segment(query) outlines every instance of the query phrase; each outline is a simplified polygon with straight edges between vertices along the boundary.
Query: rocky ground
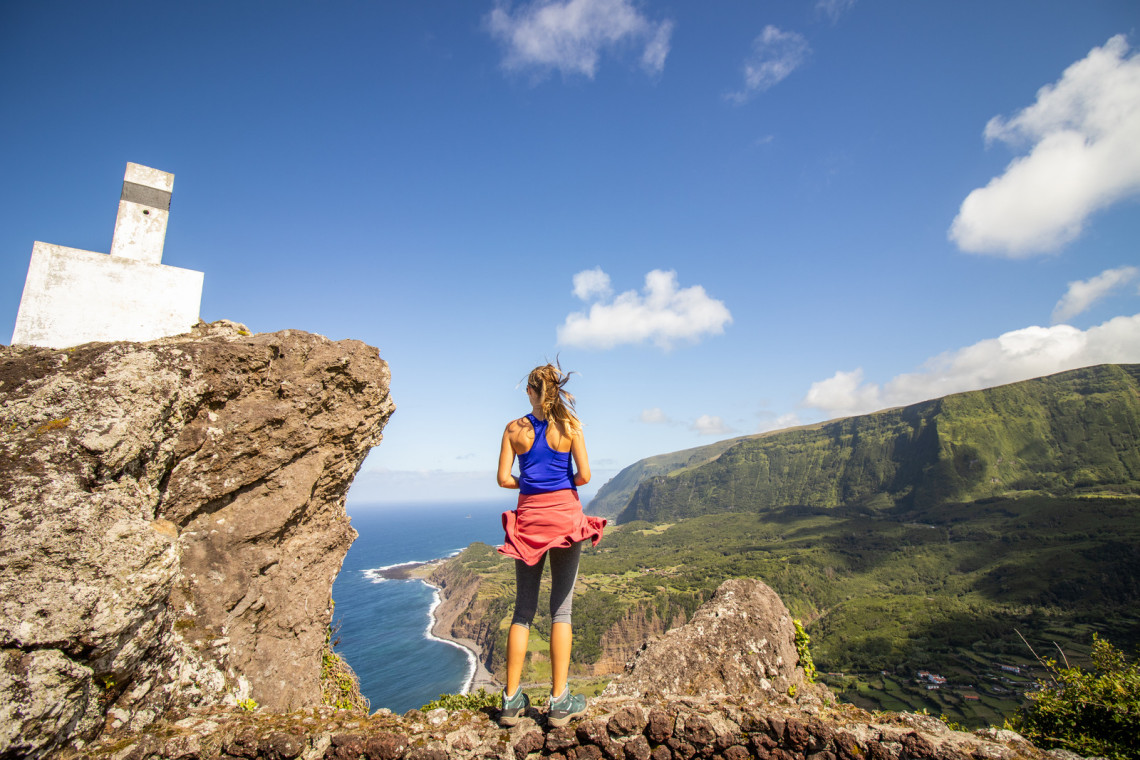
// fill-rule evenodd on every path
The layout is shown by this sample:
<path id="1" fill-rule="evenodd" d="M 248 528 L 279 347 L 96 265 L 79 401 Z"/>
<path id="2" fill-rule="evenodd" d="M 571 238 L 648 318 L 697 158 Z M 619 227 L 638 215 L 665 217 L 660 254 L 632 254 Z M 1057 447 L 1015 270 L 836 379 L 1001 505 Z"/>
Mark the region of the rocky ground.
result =
<path id="1" fill-rule="evenodd" d="M 812 700 L 781 700 L 770 704 L 736 700 L 713 703 L 699 698 L 634 700 L 627 698 L 595 699 L 585 717 L 562 728 L 548 728 L 541 713 L 534 711 L 509 730 L 496 725 L 494 709 L 413 711 L 401 716 L 380 713 L 372 716 L 319 708 L 285 714 L 199 709 L 179 719 L 152 725 L 144 734 L 123 738 L 110 737 L 81 751 L 65 753 L 67 760 L 110 758 L 117 760 L 267 758 L 407 760 L 565 758 L 569 760 L 657 760 L 705 758 L 780 760 L 908 760 L 915 757 L 942 760 L 1069 760 L 1073 754 L 1039 751 L 1012 732 L 994 729 L 969 734 L 952 730 L 936 718 L 911 714 L 876 716 L 853 707 L 818 699 Z"/>
<path id="2" fill-rule="evenodd" d="M 400 717 L 383 710 L 374 715 L 320 709 L 290 713 L 196 710 L 150 727 L 142 735 L 109 736 L 67 758 L 112 758 L 116 760 L 265 758 L 428 760 L 491 758 L 510 760 L 545 757 L 569 760 L 691 760 L 695 758 L 782 760 L 957 760 L 1070 759 L 1063 753 L 1045 753 L 1008 731 L 958 732 L 933 717 L 913 714 L 873 714 L 838 702 L 826 688 L 809 682 L 798 662 L 786 609 L 771 589 L 757 580 L 726 581 L 715 597 L 699 609 L 690 623 L 648 643 L 610 690 L 614 695 L 592 700 L 585 716 L 560 729 L 549 726 L 541 709 L 532 708 L 518 724 L 508 729 L 497 725 L 497 709 L 411 711 Z M 683 663 L 675 657 L 680 650 L 688 653 Z"/>

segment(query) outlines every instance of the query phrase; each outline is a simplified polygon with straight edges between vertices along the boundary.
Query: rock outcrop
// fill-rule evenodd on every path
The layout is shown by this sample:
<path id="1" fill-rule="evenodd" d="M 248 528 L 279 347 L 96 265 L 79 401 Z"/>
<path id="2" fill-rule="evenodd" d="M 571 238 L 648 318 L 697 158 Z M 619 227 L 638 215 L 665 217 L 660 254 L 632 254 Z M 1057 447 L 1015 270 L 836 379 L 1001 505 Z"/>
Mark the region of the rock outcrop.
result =
<path id="1" fill-rule="evenodd" d="M 740 697 L 770 700 L 803 688 L 805 679 L 795 644 L 795 628 L 790 614 L 778 595 L 767 585 L 756 579 L 731 579 L 723 583 L 712 598 L 698 609 L 688 623 L 646 643 L 627 666 L 626 672 L 607 687 L 605 695 L 639 697 L 650 693 L 673 697 L 700 696 L 707 699 Z"/>
<path id="2" fill-rule="evenodd" d="M 351 480 L 394 409 L 388 393 L 389 369 L 373 347 L 294 331 L 253 335 L 240 325 L 222 322 L 198 327 L 192 333 L 145 343 L 94 343 L 63 350 L 22 347 L 0 348 L 0 676 L 0 757 L 37 756 L 106 726 L 139 729 L 172 710 L 248 699 L 281 711 L 320 704 L 321 657 L 331 617 L 330 589 L 354 535 L 343 504 Z"/>
<path id="3" fill-rule="evenodd" d="M 533 708 L 509 731 L 496 725 L 497 709 L 411 711 L 400 717 L 383 710 L 372 716 L 318 709 L 284 715 L 212 709 L 196 711 L 178 720 L 157 724 L 125 741 L 111 736 L 71 758 L 194 758 L 198 760 L 304 758 L 308 760 L 474 760 L 478 758 L 584 760 L 688 760 L 695 758 L 789 760 L 1074 760 L 1072 755 L 1042 752 L 1013 732 L 993 729 L 969 733 L 953 730 L 935 717 L 911 714 L 873 714 L 837 701 L 825 687 L 805 682 L 796 661 L 794 642 L 781 623 L 787 612 L 769 588 L 758 581 L 727 581 L 711 601 L 700 607 L 689 624 L 649 646 L 624 678 L 631 684 L 696 683 L 676 680 L 676 670 L 661 659 L 680 644 L 711 653 L 702 664 L 720 675 L 702 681 L 714 694 L 668 695 L 659 691 L 632 696 L 605 696 L 591 701 L 584 718 L 561 728 L 549 727 L 541 710 Z M 773 689 L 750 688 L 740 680 L 762 667 Z M 795 697 L 774 693 L 774 683 L 801 683 Z M 741 685 L 749 694 L 724 696 L 724 690 Z M 728 647 L 730 642 L 746 644 L 736 659 Z M 759 640 L 771 637 L 768 646 L 760 647 Z M 757 644 L 755 653 L 747 647 L 748 640 Z"/>
<path id="4" fill-rule="evenodd" d="M 646 642 L 663 634 L 667 631 L 684 625 L 686 621 L 683 611 L 675 612 L 667 621 L 662 619 L 650 604 L 635 604 L 601 636 L 600 643 L 602 653 L 598 660 L 590 666 L 591 673 L 600 676 L 610 675 L 622 672 L 625 666 Z"/>

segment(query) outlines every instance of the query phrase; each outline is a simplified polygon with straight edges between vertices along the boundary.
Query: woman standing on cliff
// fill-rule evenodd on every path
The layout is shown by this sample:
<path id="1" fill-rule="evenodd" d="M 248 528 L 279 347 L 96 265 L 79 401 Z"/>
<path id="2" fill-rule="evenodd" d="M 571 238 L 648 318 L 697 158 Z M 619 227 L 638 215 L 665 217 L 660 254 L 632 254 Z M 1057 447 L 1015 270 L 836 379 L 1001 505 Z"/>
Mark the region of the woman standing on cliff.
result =
<path id="1" fill-rule="evenodd" d="M 606 520 L 583 515 L 576 488 L 589 482 L 591 473 L 581 424 L 574 411 L 574 397 L 563 389 L 569 378 L 558 366 L 547 364 L 530 371 L 525 389 L 533 411 L 509 423 L 504 431 L 498 465 L 499 486 L 520 491 L 516 510 L 502 513 L 506 541 L 497 551 L 516 560 L 516 603 L 508 638 L 506 683 L 500 722 L 508 726 L 515 725 L 530 703 L 520 684 L 528 643 L 530 626 L 537 609 L 539 583 L 547 554 L 550 558 L 552 582 L 550 652 L 553 684 L 548 709 L 548 723 L 559 727 L 585 712 L 586 698 L 569 692 L 568 679 L 572 637 L 571 630 L 572 597 L 582 545 L 588 538 L 595 546 L 601 538 Z M 516 456 L 519 461 L 519 477 L 511 474 Z"/>

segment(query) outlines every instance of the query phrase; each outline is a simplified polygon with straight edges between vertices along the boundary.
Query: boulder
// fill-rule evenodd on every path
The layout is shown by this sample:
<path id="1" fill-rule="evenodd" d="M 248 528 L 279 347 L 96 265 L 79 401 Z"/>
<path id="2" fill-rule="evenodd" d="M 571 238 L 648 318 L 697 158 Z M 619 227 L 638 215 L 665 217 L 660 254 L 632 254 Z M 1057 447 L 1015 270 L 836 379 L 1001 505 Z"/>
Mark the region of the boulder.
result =
<path id="1" fill-rule="evenodd" d="M 388 367 L 373 347 L 296 331 L 252 335 L 242 325 L 221 321 L 184 335 L 142 343 L 93 343 L 66 349 L 0 346 L 0 656 L 0 756 L 43 754 L 72 737 L 90 735 L 105 723 L 137 730 L 172 708 L 251 699 L 279 710 L 320 704 L 321 657 L 331 616 L 330 589 L 354 534 L 344 510 L 346 489 L 392 412 Z"/>
<path id="2" fill-rule="evenodd" d="M 646 643 L 626 666 L 626 672 L 613 681 L 603 693 L 607 696 L 640 696 L 654 694 L 670 697 L 699 696 L 708 699 L 728 697 L 758 697 L 770 699 L 791 693 L 803 687 L 805 680 L 795 645 L 795 628 L 790 614 L 780 598 L 769 586 L 756 579 L 732 579 L 724 582 L 710 600 L 698 608 L 688 623 Z"/>

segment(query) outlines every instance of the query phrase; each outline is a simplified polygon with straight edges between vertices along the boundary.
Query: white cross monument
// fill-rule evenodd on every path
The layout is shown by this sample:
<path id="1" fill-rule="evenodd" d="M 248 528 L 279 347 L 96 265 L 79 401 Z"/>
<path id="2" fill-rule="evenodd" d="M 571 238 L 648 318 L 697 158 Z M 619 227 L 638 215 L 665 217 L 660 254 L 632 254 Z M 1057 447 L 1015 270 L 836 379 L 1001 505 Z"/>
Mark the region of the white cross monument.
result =
<path id="1" fill-rule="evenodd" d="M 127 164 L 110 255 L 35 241 L 11 344 L 63 348 L 93 341 L 146 341 L 187 332 L 198 322 L 204 273 L 161 264 L 174 175 L 132 163 Z"/>

